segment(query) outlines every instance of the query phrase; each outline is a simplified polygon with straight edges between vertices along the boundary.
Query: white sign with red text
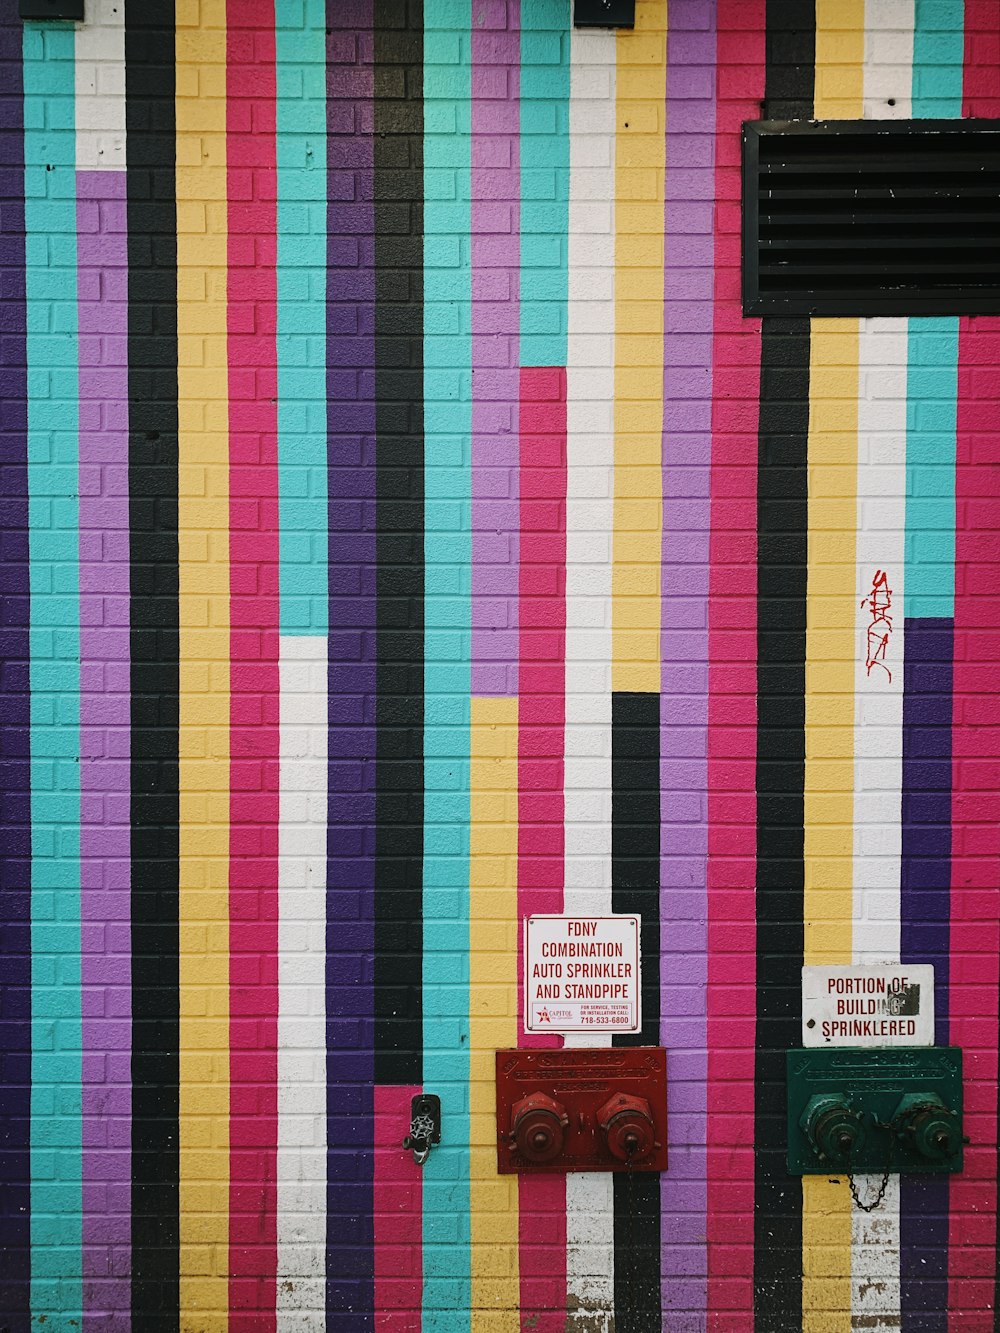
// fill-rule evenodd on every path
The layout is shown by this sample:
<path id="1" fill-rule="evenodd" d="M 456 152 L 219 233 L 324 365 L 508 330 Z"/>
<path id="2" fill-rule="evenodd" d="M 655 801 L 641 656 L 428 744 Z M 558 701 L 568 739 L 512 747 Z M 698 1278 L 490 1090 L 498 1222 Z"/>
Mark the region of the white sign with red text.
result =
<path id="1" fill-rule="evenodd" d="M 636 1032 L 641 1030 L 640 941 L 641 918 L 636 915 L 585 917 L 534 915 L 524 919 L 524 1028 L 527 1033 Z"/>
<path id="2" fill-rule="evenodd" d="M 807 1047 L 889 1047 L 930 1046 L 934 1044 L 934 970 L 932 965 L 886 965 L 871 966 L 805 966 L 802 970 L 802 991 L 803 1045 Z"/>

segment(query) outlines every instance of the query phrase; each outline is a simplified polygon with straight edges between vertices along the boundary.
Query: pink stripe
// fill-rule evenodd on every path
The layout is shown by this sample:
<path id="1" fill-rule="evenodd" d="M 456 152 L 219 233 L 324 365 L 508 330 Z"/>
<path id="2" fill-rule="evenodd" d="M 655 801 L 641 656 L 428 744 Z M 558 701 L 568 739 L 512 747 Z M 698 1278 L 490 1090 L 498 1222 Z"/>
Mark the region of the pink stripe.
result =
<path id="1" fill-rule="evenodd" d="M 279 675 L 278 660 L 278 516 L 277 479 L 275 49 L 273 4 L 268 0 L 229 0 L 227 19 L 227 141 L 228 187 L 231 654 L 230 947 L 231 1122 L 230 1127 L 230 1333 L 272 1333 L 276 1326 L 277 999 Z"/>
<path id="2" fill-rule="evenodd" d="M 1000 320 L 993 318 L 961 319 L 959 341 L 956 490 L 957 515 L 953 686 L 950 1043 L 964 1048 L 965 1131 L 970 1137 L 963 1172 L 950 1180 L 949 1330 L 963 1333 L 992 1306 L 995 1286 L 998 994 L 1000 943 L 1000 796 L 996 777 L 1000 763 L 1000 723 L 996 703 L 1000 690 L 1000 389 L 996 368 L 1000 361 Z"/>
<path id="3" fill-rule="evenodd" d="M 1000 392 L 996 375 L 1000 357 L 1000 320 L 993 318 L 960 319 L 957 400 L 956 515 L 952 757 L 952 848 L 949 1041 L 964 1048 L 965 1131 L 970 1137 L 963 1174 L 950 1177 L 948 1325 L 951 1333 L 962 1333 L 986 1319 L 995 1302 L 997 1203 L 998 955 L 1000 951 L 1000 793 L 996 779 L 1000 760 L 1000 727 L 995 706 L 1000 687 Z M 1000 20 L 994 0 L 965 0 L 964 116 L 1000 117 L 1000 79 L 997 72 Z"/>
<path id="4" fill-rule="evenodd" d="M 421 1091 L 420 1087 L 376 1086 L 374 1090 L 374 1157 L 373 1180 L 375 1329 L 407 1333 L 419 1328 L 422 1284 L 422 1202 L 421 1169 L 414 1162 L 411 1154 L 401 1149 L 401 1141 L 410 1120 L 411 1099 Z"/>
<path id="5" fill-rule="evenodd" d="M 130 884 L 130 572 L 128 470 L 128 324 L 126 186 L 124 173 L 78 172 L 77 185 L 80 388 L 79 461 L 81 716 L 81 834 L 83 1061 L 83 1231 L 84 1329 L 89 1333 L 130 1328 L 131 1031 Z"/>
<path id="6" fill-rule="evenodd" d="M 718 33 L 715 246 L 716 266 L 714 335 L 709 608 L 708 911 L 708 1082 L 710 1097 L 707 1142 L 708 1327 L 716 1333 L 744 1333 L 753 1321 L 754 1185 L 754 1128 L 756 799 L 755 795 L 757 442 L 761 321 L 743 319 L 741 310 L 740 163 L 742 121 L 758 117 L 764 82 L 764 0 L 718 0 Z"/>
<path id="7" fill-rule="evenodd" d="M 518 403 L 520 242 L 519 231 L 520 179 L 519 140 L 520 0 L 481 0 L 472 29 L 472 138 L 471 209 L 473 401 L 472 412 L 472 695 L 513 695 L 517 693 L 518 601 Z"/>
<path id="8" fill-rule="evenodd" d="M 566 374 L 564 368 L 523 368 L 520 373 L 520 573 L 518 785 L 518 912 L 519 916 L 518 993 L 519 1024 L 523 1027 L 523 918 L 536 913 L 560 913 L 563 907 L 564 843 L 563 755 L 565 710 L 564 684 L 565 638 Z M 566 1201 L 564 1176 L 520 1176 L 519 1181 L 520 1294 L 522 1322 L 540 1333 L 564 1333 L 566 1299 Z M 519 1043 L 526 1047 L 559 1047 L 561 1037 L 524 1036 Z"/>

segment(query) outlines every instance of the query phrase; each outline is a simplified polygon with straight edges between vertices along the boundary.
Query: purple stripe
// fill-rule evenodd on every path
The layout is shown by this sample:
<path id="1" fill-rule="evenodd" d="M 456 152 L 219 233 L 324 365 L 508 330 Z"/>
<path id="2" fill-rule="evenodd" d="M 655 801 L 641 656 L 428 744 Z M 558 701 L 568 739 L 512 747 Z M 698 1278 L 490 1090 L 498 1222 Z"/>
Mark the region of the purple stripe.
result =
<path id="1" fill-rule="evenodd" d="M 29 593 L 28 570 L 26 334 L 23 147 L 22 28 L 15 0 L 0 0 L 0 290 L 4 299 L 0 302 L 0 822 L 0 999 L 0 1311 L 9 1333 L 28 1333 L 30 1325 L 30 1155 L 31 970 L 30 948 Z"/>
<path id="2" fill-rule="evenodd" d="M 472 32 L 472 188 L 471 209 L 473 406 L 472 415 L 472 695 L 514 696 L 518 688 L 519 475 L 518 470 L 520 199 L 519 125 L 520 0 L 486 0 L 478 5 Z"/>
<path id="3" fill-rule="evenodd" d="M 954 631 L 952 618 L 906 618 L 904 630 L 905 658 L 904 663 L 900 960 L 904 963 L 932 963 L 935 969 L 935 1041 L 947 1045 L 950 927 L 953 665 Z M 900 1189 L 900 1239 L 901 1309 L 905 1333 L 946 1333 L 948 1293 L 948 1176 L 901 1176 Z"/>
<path id="4" fill-rule="evenodd" d="M 79 438 L 80 643 L 81 661 L 81 879 L 83 1047 L 83 1261 L 85 1330 L 130 1328 L 131 1061 L 130 856 L 130 570 L 128 468 L 128 317 L 126 183 L 124 172 L 77 172 L 80 429 Z"/>
<path id="5" fill-rule="evenodd" d="M 667 1046 L 670 1093 L 670 1169 L 661 1179 L 661 1272 L 663 1311 L 701 1312 L 707 1309 L 706 1180 L 707 1060 L 707 865 L 708 617 L 712 398 L 713 240 L 716 20 L 714 0 L 671 0 L 667 44 L 665 198 L 663 501 L 661 675 L 661 1038 Z"/>
<path id="6" fill-rule="evenodd" d="M 330 604 L 327 1040 L 328 1060 L 328 1186 L 327 1307 L 331 1327 L 350 1333 L 374 1328 L 373 1160 L 374 1008 L 372 961 L 374 940 L 375 730 L 375 489 L 373 119 L 373 65 L 372 0 L 339 0 L 328 7 L 327 65 L 328 193 L 328 291 L 327 320 Z"/>

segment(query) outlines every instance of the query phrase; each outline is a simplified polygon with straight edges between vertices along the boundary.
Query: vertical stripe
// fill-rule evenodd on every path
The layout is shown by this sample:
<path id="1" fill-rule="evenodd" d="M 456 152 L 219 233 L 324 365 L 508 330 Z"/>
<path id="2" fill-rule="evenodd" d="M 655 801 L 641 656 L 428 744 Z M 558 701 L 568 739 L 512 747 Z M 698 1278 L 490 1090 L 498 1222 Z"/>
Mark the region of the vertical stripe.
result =
<path id="1" fill-rule="evenodd" d="M 131 738 L 132 1094 L 132 1309 L 134 1325 L 155 1333 L 171 1333 L 178 1328 L 178 851 L 178 460 L 174 2 L 162 0 L 127 9 L 125 38 L 126 72 L 129 427 Z"/>
<path id="2" fill-rule="evenodd" d="M 328 785 L 328 589 L 326 435 L 326 207 L 327 188 L 325 3 L 309 0 L 301 20 L 286 24 L 279 14 L 275 34 L 276 140 L 278 471 L 280 565 L 280 794 L 278 865 L 279 903 L 277 1221 L 277 1333 L 323 1333 L 326 1323 L 327 1168 L 326 1081 L 326 852 Z"/>
<path id="3" fill-rule="evenodd" d="M 124 6 L 120 0 L 90 0 L 86 22 L 75 29 L 76 133 L 76 166 L 81 171 L 122 171 L 126 165 L 125 31 Z"/>
<path id="4" fill-rule="evenodd" d="M 853 963 L 899 962 L 902 743 L 903 617 L 905 562 L 907 324 L 902 319 L 862 319 L 859 334 L 854 751 Z M 855 1205 L 852 1211 L 851 1317 L 892 1326 L 899 1322 L 899 1176 L 891 1175 L 881 1207 L 868 1214 Z M 866 0 L 865 19 L 864 117 L 877 119 L 908 118 L 911 114 L 913 35 L 913 0 L 896 0 L 889 4 Z M 865 1201 L 873 1198 L 881 1185 L 881 1176 L 858 1177 L 858 1191 Z M 869 665 L 883 635 L 888 634 L 886 667 Z M 881 570 L 892 592 L 874 592 Z M 882 613 L 890 618 L 891 630 L 877 622 Z"/>
<path id="5" fill-rule="evenodd" d="M 491 0 L 480 8 L 471 35 L 472 192 L 470 249 L 472 269 L 472 420 L 473 548 L 472 691 L 474 695 L 514 695 L 517 690 L 518 501 L 518 376 L 519 354 L 520 171 L 518 125 L 520 82 L 520 0 Z M 426 328 L 436 334 L 460 334 L 455 307 L 438 312 L 448 324 Z"/>
<path id="6" fill-rule="evenodd" d="M 31 1154 L 32 1316 L 80 1321 L 82 1315 L 80 837 L 80 658 L 78 454 L 78 340 L 73 31 L 29 22 L 24 31 L 26 285 L 27 308 L 29 545 L 30 552 L 32 869 L 31 928 L 32 980 Z"/>
<path id="7" fill-rule="evenodd" d="M 617 34 L 615 171 L 616 175 L 615 242 L 615 409 L 613 597 L 613 686 L 616 691 L 658 693 L 661 687 L 660 671 L 661 462 L 663 415 L 664 106 L 666 71 L 666 7 L 655 0 L 637 0 L 635 30 Z"/>
<path id="8" fill-rule="evenodd" d="M 787 1176 L 785 1165 L 784 1050 L 800 1043 L 801 969 L 803 958 L 803 799 L 805 754 L 804 709 L 806 629 L 807 509 L 810 333 L 808 320 L 770 317 L 762 320 L 758 465 L 757 761 L 757 1012 L 755 1078 L 755 1229 L 754 1314 L 757 1333 L 771 1333 L 785 1323 L 797 1325 L 802 1321 L 802 1184 Z M 812 0 L 767 0 L 765 117 L 806 118 L 812 115 L 815 65 L 815 9 Z"/>
<path id="9" fill-rule="evenodd" d="M 951 964 L 948 1028 L 950 1043 L 964 1047 L 964 1128 L 970 1139 L 962 1174 L 950 1179 L 949 1331 L 972 1327 L 994 1298 L 997 1191 L 995 1145 L 997 1137 L 997 1064 L 1000 855 L 1000 795 L 997 778 L 1000 743 L 997 698 L 1000 687 L 1000 491 L 997 480 L 1000 457 L 1000 397 L 996 369 L 1000 355 L 1000 319 L 962 317 L 959 341 L 957 507 L 960 523 L 956 541 L 956 580 L 954 638 L 952 783 Z M 990 97 L 992 117 L 1000 110 L 995 68 L 968 72 L 967 98 Z M 979 22 L 992 22 L 994 49 L 997 35 L 996 16 L 979 9 Z"/>
<path id="10" fill-rule="evenodd" d="M 78 172 L 80 383 L 81 845 L 82 920 L 91 940 L 81 959 L 86 1018 L 83 1026 L 84 1224 L 85 1325 L 96 1324 L 104 1312 L 128 1329 L 130 1221 L 127 1199 L 131 1170 L 131 1019 L 129 775 L 129 563 L 127 302 L 126 180 L 123 172 Z"/>
<path id="11" fill-rule="evenodd" d="M 421 1078 L 422 1029 L 421 919 L 424 809 L 424 613 L 423 350 L 422 21 L 419 0 L 379 0 L 375 10 L 373 133 L 374 154 L 375 376 L 376 418 L 376 773 L 374 1005 L 376 1083 L 419 1086 Z"/>
<path id="12" fill-rule="evenodd" d="M 0 10 L 0 96 L 3 118 L 0 133 L 0 276 L 4 293 L 0 347 L 0 495 L 0 598 L 2 602 L 0 638 L 0 815 L 4 832 L 0 853 L 0 947 L 4 960 L 3 1008 L 0 1017 L 0 1303 L 12 1333 L 28 1333 L 30 1322 L 30 1126 L 31 1024 L 30 775 L 29 586 L 25 265 L 24 113 L 22 75 L 22 25 L 12 0 L 6 0 Z"/>
<path id="13" fill-rule="evenodd" d="M 276 1168 L 277 1210 L 277 1333 L 325 1333 L 326 1162 L 325 973 L 327 760 L 327 641 L 325 636 L 282 636 L 280 647 L 280 758 L 279 887 L 278 1135 Z"/>
<path id="14" fill-rule="evenodd" d="M 230 471 L 230 942 L 230 1333 L 274 1333 L 276 1299 L 276 1175 L 277 1119 L 279 718 L 279 569 L 277 456 L 275 42 L 273 5 L 255 0 L 227 0 L 226 61 L 229 457 Z"/>
<path id="15" fill-rule="evenodd" d="M 904 634 L 906 651 L 904 672 L 901 885 L 901 962 L 932 963 L 935 968 L 936 998 L 936 1042 L 946 1044 L 948 1031 L 948 933 L 951 838 L 951 748 L 953 625 L 949 618 L 906 618 Z M 944 1329 L 947 1289 L 948 1177 L 907 1177 L 901 1181 L 901 1302 L 904 1328 Z"/>
<path id="16" fill-rule="evenodd" d="M 903 780 L 900 961 L 929 962 L 935 965 L 936 1040 L 947 1042 L 950 980 L 949 921 L 951 738 L 954 586 L 956 414 L 959 319 L 943 317 L 909 320 L 908 365 L 906 547 Z M 945 1328 L 949 1181 L 944 1176 L 900 1179 L 901 1313 L 904 1330 Z M 963 5 L 914 0 L 913 117 L 951 117 L 962 115 Z"/>
<path id="17" fill-rule="evenodd" d="M 965 1047 L 964 1115 L 970 1139 L 963 1174 L 950 1178 L 950 1244 L 949 1331 L 955 1333 L 980 1318 L 980 1312 L 996 1306 L 998 1180 L 995 1151 L 998 1127 L 998 984 L 1000 857 L 1000 794 L 996 780 L 1000 742 L 996 702 L 1000 671 L 1000 525 L 997 362 L 1000 355 L 1000 322 L 996 318 L 960 319 L 958 371 L 954 657 L 951 925 L 952 990 L 949 998 L 950 1040 Z M 965 7 L 965 57 L 963 115 L 994 118 L 1000 115 L 1000 14 L 982 0 L 967 0 Z"/>
<path id="18" fill-rule="evenodd" d="M 277 209 L 277 338 L 281 633 L 315 635 L 325 633 L 328 621 L 326 428 L 326 360 L 327 232 L 325 212 L 327 189 L 325 0 L 306 0 L 301 19 L 278 13 L 275 38 Z M 349 401 L 350 386 L 341 379 L 331 385 L 340 401 Z"/>
<path id="19" fill-rule="evenodd" d="M 180 988 L 182 996 L 180 1050 L 180 1327 L 195 1320 L 206 1333 L 219 1333 L 228 1326 L 230 1075 L 230 648 L 230 521 L 227 321 L 226 0 L 177 0 L 177 215 L 180 682 Z"/>
<path id="20" fill-rule="evenodd" d="M 371 1330 L 373 1317 L 372 1176 L 374 1048 L 371 958 L 374 944 L 375 694 L 375 542 L 374 269 L 372 183 L 372 0 L 354 0 L 327 7 L 327 158 L 329 201 L 327 209 L 327 421 L 329 505 L 329 700 L 327 1012 L 328 1147 L 327 1322 L 349 1333 Z"/>
<path id="21" fill-rule="evenodd" d="M 534 913 L 560 913 L 563 909 L 564 862 L 563 749 L 564 741 L 566 415 L 566 376 L 562 368 L 522 368 L 520 391 L 520 553 L 518 803 L 518 926 Z M 521 1236 L 520 1263 L 522 1316 L 535 1319 L 539 1333 L 561 1333 L 565 1323 L 565 1178 L 558 1175 L 525 1176 L 520 1181 Z M 559 1046 L 559 1037 L 527 1037 L 520 1045 Z M 519 1001 L 522 1005 L 524 957 L 519 958 Z"/>
<path id="22" fill-rule="evenodd" d="M 667 38 L 665 200 L 664 336 L 662 470 L 663 509 L 661 651 L 661 822 L 660 931 L 662 989 L 660 1039 L 667 1047 L 673 1133 L 670 1144 L 670 1170 L 661 1180 L 663 1309 L 704 1313 L 707 1299 L 706 1186 L 707 1073 L 707 904 L 708 622 L 714 260 L 713 250 L 716 18 L 715 0 L 672 0 Z"/>
<path id="23" fill-rule="evenodd" d="M 521 11 L 520 130 L 520 357 L 522 367 L 566 366 L 567 254 L 565 240 L 569 194 L 570 13 L 568 0 L 531 0 Z"/>
<path id="24" fill-rule="evenodd" d="M 568 264 L 565 743 L 564 775 L 565 865 L 564 912 L 575 915 L 608 915 L 611 911 L 611 579 L 614 372 L 608 355 L 614 334 L 614 164 L 616 35 L 612 32 L 577 29 L 571 37 L 570 174 Z M 603 1173 L 571 1173 L 566 1176 L 567 1280 L 567 1326 L 590 1329 L 597 1318 L 611 1319 L 614 1301 L 613 1176 Z M 606 1034 L 569 1034 L 566 1046 L 606 1046 Z"/>
<path id="25" fill-rule="evenodd" d="M 857 459 L 858 326 L 857 320 L 812 319 L 810 335 L 808 474 L 807 608 L 805 699 L 803 964 L 848 964 L 852 956 L 853 903 L 851 884 L 853 854 L 855 546 Z M 852 1202 L 847 1181 L 812 1175 L 803 1177 L 803 1330 L 849 1329 Z M 863 110 L 864 0 L 816 0 L 816 32 L 814 114 L 817 119 L 859 118 Z"/>
<path id="26" fill-rule="evenodd" d="M 660 702 L 658 694 L 614 692 L 612 699 L 612 907 L 614 912 L 641 915 L 641 960 L 642 1028 L 640 1034 L 615 1036 L 614 1046 L 656 1045 L 660 1030 L 660 927 L 658 906 L 660 866 Z M 615 1296 L 615 1326 L 618 1333 L 657 1333 L 661 1326 L 661 1244 L 660 1177 L 655 1174 L 618 1173 L 614 1176 Z"/>
<path id="27" fill-rule="evenodd" d="M 753 905 L 756 843 L 756 777 L 757 397 L 760 381 L 760 321 L 743 319 L 740 295 L 741 260 L 739 159 L 742 121 L 758 116 L 764 83 L 764 0 L 718 0 L 716 196 L 719 202 L 714 212 L 716 281 L 712 377 L 713 387 L 709 613 L 708 788 L 708 1071 L 712 1112 L 707 1121 L 708 1319 L 728 1319 L 734 1328 L 752 1327 L 754 1292 L 754 1042 L 756 937 Z"/>
<path id="28" fill-rule="evenodd" d="M 905 446 L 907 330 L 902 320 L 873 318 L 861 321 L 859 340 L 857 514 L 854 653 L 853 946 L 851 961 L 857 964 L 898 963 L 900 955 L 900 880 L 904 624 L 906 464 Z M 852 1311 L 855 1317 L 899 1321 L 899 1176 L 891 1176 L 881 1208 L 867 1214 L 855 1206 L 852 1213 Z M 866 1201 L 876 1196 L 882 1176 L 858 1176 L 858 1194 Z M 884 639 L 884 663 L 877 655 Z"/>
<path id="29" fill-rule="evenodd" d="M 83 1167 L 84 1327 L 98 1328 L 107 1317 L 129 1328 L 130 1286 L 128 1279 L 131 1218 L 126 1202 L 130 1177 L 131 1047 L 129 905 L 129 599 L 128 392 L 127 345 L 128 319 L 125 133 L 124 9 L 113 0 L 105 0 L 75 33 L 80 359 L 80 470 L 81 766 L 81 920 L 90 924 L 94 943 L 81 954 L 84 1007 Z"/>
<path id="30" fill-rule="evenodd" d="M 427 95 L 422 162 L 426 180 L 441 180 L 447 173 L 455 184 L 455 198 L 427 198 L 423 220 L 423 390 L 426 514 L 424 553 L 426 572 L 424 675 L 426 714 L 424 726 L 423 997 L 423 1084 L 448 1106 L 448 1148 L 435 1149 L 423 1170 L 423 1333 L 460 1333 L 469 1329 L 471 1301 L 469 1111 L 469 871 L 472 503 L 471 478 L 472 380 L 470 230 L 471 168 L 471 6 L 467 0 L 424 0 L 410 9 L 410 24 L 422 26 Z M 458 335 L 438 334 L 449 306 L 457 313 Z"/>
<path id="31" fill-rule="evenodd" d="M 564 238 L 568 223 L 570 146 L 569 141 L 570 50 L 569 7 L 565 0 L 532 0 L 521 11 L 520 132 L 520 409 L 519 730 L 518 927 L 526 914 L 562 911 L 565 600 L 565 440 L 568 269 Z M 536 1318 L 540 1333 L 564 1327 L 566 1298 L 566 1178 L 532 1175 L 519 1180 L 521 1318 Z M 531 1038 L 518 1044 L 559 1045 L 558 1039 Z M 524 957 L 519 956 L 519 1014 Z"/>
<path id="32" fill-rule="evenodd" d="M 471 1147 L 470 1231 L 472 1248 L 471 1333 L 520 1333 L 518 1274 L 518 1177 L 496 1175 L 495 1050 L 518 1045 L 517 1006 L 517 699 L 473 699 L 471 704 L 470 917 L 469 992 L 490 1000 L 469 1008 Z"/>
<path id="33" fill-rule="evenodd" d="M 404 1333 L 413 1326 L 414 1313 L 420 1306 L 422 1281 L 421 1264 L 421 1246 L 422 1170 L 410 1156 L 400 1157 L 400 1129 L 409 1123 L 412 1097 L 421 1090 L 416 1087 L 376 1086 L 374 1093 L 373 1194 L 375 1327 L 388 1333 Z"/>

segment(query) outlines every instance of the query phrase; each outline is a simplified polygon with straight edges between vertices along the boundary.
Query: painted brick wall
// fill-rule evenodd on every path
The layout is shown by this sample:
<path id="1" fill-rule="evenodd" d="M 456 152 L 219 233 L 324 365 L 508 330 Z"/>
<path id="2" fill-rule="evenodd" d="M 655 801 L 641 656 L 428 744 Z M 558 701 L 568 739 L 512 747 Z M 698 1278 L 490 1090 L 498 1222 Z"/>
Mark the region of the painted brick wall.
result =
<path id="1" fill-rule="evenodd" d="M 0 0 L 0 435 L 4 481 L 0 515 L 0 947 L 0 1329 L 5 1333 L 522 1333 L 849 1333 L 984 1333 L 997 1327 L 997 1069 L 1000 978 L 1000 582 L 1000 331 L 996 318 L 744 319 L 740 304 L 740 130 L 747 118 L 945 118 L 1000 115 L 1000 12 L 993 0 L 637 0 L 635 31 L 574 30 L 569 0 L 88 0 L 85 24 L 20 21 L 15 0 Z M 521 918 L 533 912 L 642 914 L 643 1033 L 613 1040 L 668 1047 L 670 1170 L 659 1176 L 497 1176 L 493 1051 L 563 1040 L 523 1034 Z M 853 1205 L 847 1180 L 785 1174 L 784 1050 L 799 1044 L 802 964 L 933 963 L 938 1042 L 965 1048 L 967 1154 L 960 1177 L 893 1177 L 877 1212 Z M 444 1139 L 421 1170 L 399 1146 L 418 1090 L 442 1096 Z"/>

